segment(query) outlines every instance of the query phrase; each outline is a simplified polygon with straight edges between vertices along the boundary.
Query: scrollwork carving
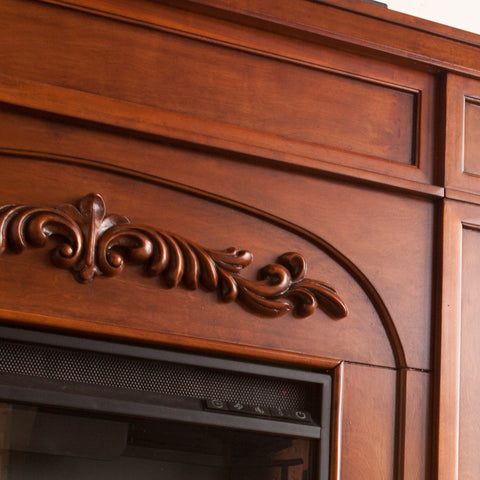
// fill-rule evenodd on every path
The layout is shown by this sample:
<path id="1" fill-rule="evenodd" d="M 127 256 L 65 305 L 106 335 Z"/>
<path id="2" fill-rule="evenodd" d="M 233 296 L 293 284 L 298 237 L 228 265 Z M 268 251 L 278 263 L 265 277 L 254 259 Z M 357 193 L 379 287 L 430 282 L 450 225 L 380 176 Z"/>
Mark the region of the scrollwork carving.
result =
<path id="1" fill-rule="evenodd" d="M 28 246 L 43 247 L 50 237 L 58 243 L 51 252 L 52 263 L 59 268 L 69 269 L 79 282 L 89 282 L 97 276 L 113 276 L 119 274 L 128 262 L 144 265 L 147 274 L 161 278 L 167 288 L 175 288 L 181 283 L 188 289 L 197 289 L 200 285 L 210 291 L 216 290 L 221 300 L 225 302 L 237 301 L 257 313 L 266 316 L 278 316 L 290 312 L 299 317 L 309 316 L 318 308 L 337 320 L 347 315 L 347 307 L 334 288 L 323 282 L 306 278 L 306 260 L 298 253 L 291 252 L 281 255 L 274 264 L 267 265 L 259 270 L 257 280 L 250 280 L 241 276 L 242 270 L 252 263 L 253 257 L 249 251 L 232 248 L 217 250 L 205 248 L 178 235 L 149 226 L 131 224 L 127 217 L 114 214 L 107 216 L 103 198 L 97 194 L 89 194 L 80 201 L 78 207 L 68 204 L 53 208 L 42 208 L 14 205 L 0 206 L 0 255 L 6 250 L 21 254 Z"/>

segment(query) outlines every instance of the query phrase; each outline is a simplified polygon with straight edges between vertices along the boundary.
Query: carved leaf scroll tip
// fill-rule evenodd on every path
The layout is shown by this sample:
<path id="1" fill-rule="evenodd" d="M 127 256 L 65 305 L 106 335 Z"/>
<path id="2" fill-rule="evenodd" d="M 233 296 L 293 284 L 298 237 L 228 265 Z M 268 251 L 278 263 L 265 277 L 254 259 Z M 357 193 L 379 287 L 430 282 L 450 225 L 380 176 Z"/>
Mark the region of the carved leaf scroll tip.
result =
<path id="1" fill-rule="evenodd" d="M 49 238 L 55 239 L 58 244 L 51 252 L 52 260 L 55 266 L 70 270 L 78 281 L 85 282 L 93 280 L 95 276 L 113 276 L 119 274 L 127 263 L 143 264 L 148 275 L 160 277 L 167 288 L 174 288 L 181 283 L 192 290 L 201 286 L 210 291 L 216 290 L 221 300 L 225 302 L 237 301 L 258 314 L 268 316 L 278 316 L 290 312 L 297 317 L 308 317 L 318 308 L 334 319 L 344 318 L 348 312 L 347 307 L 334 288 L 323 282 L 305 278 L 307 268 L 305 259 L 299 253 L 291 252 L 281 255 L 274 264 L 270 264 L 260 269 L 256 281 L 246 279 L 241 274 L 243 269 L 251 264 L 253 257 L 250 252 L 233 248 L 214 250 L 203 247 L 178 235 L 149 226 L 132 225 L 127 217 L 116 215 L 107 215 L 103 198 L 97 194 L 89 194 L 79 202 L 78 208 L 70 204 L 62 205 L 56 208 L 40 208 L 27 206 L 7 205 L 0 208 L 0 254 L 7 249 L 19 254 L 29 245 L 33 247 L 43 247 Z"/>
<path id="2" fill-rule="evenodd" d="M 260 280 L 267 280 L 270 285 L 280 287 L 280 293 L 271 295 L 265 294 L 264 298 L 270 298 L 273 302 L 277 302 L 279 310 L 278 315 L 292 311 L 294 316 L 302 318 L 309 316 L 318 308 L 322 310 L 334 319 L 344 318 L 348 313 L 348 308 L 335 289 L 326 283 L 305 278 L 307 268 L 305 259 L 301 254 L 294 252 L 288 252 L 279 257 L 276 264 L 267 265 L 260 270 L 258 276 Z M 262 292 L 258 292 L 260 297 Z"/>

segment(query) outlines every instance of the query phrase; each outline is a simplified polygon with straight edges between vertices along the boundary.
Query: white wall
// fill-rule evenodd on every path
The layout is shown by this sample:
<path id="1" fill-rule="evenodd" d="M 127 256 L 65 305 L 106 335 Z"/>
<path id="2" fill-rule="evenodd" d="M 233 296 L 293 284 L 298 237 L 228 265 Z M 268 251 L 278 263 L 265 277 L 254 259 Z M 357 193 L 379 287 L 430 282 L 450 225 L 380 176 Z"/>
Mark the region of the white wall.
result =
<path id="1" fill-rule="evenodd" d="M 405 13 L 462 29 L 480 34 L 480 0 L 380 0 L 387 4 L 389 9 Z"/>

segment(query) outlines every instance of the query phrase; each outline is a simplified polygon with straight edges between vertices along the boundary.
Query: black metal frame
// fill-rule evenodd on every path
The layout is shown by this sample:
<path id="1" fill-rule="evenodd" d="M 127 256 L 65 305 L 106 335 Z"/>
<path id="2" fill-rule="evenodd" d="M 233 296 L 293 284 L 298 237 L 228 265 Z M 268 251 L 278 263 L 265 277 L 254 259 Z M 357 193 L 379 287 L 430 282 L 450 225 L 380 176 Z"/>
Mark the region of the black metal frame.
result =
<path id="1" fill-rule="evenodd" d="M 156 419 L 165 419 L 183 422 L 311 439 L 319 441 L 319 480 L 328 480 L 329 460 L 331 397 L 331 378 L 328 374 L 283 367 L 266 365 L 180 352 L 92 339 L 6 327 L 0 327 L 0 338 L 8 341 L 39 345 L 53 346 L 65 349 L 145 359 L 184 365 L 199 366 L 210 369 L 274 378 L 288 379 L 298 382 L 305 382 L 318 386 L 321 390 L 321 398 L 319 412 L 320 425 L 284 420 L 233 414 L 221 411 L 206 410 L 203 400 L 190 398 L 173 399 L 150 392 L 138 391 L 122 391 L 113 388 L 79 384 L 71 384 L 55 380 L 8 373 L 0 373 L 0 401 L 17 402 L 52 407 L 58 407 L 83 410 L 98 413 L 124 415 Z"/>

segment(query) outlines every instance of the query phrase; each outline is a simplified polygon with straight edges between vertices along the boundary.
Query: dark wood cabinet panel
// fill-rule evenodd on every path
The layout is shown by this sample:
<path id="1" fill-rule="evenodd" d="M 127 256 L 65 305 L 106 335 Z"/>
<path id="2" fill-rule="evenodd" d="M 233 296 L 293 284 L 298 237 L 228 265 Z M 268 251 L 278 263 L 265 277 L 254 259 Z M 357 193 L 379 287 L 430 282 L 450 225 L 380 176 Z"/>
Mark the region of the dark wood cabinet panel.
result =
<path id="1" fill-rule="evenodd" d="M 409 371 L 403 377 L 393 370 L 373 368 L 359 365 L 345 364 L 343 368 L 342 422 L 341 439 L 341 478 L 355 479 L 359 478 L 395 478 L 403 475 L 407 478 L 431 478 L 430 452 L 428 446 L 431 409 L 428 399 L 431 386 L 431 376 L 425 372 Z M 402 381 L 406 389 L 406 397 L 402 393 Z"/>
<path id="2" fill-rule="evenodd" d="M 476 410 L 477 397 L 476 372 L 477 355 L 476 340 L 478 336 L 478 329 L 476 324 L 477 312 L 477 304 L 478 228 L 480 224 L 480 217 L 477 205 L 450 200 L 446 202 L 444 218 L 444 258 L 442 316 L 442 326 L 440 338 L 439 379 L 439 417 L 438 421 L 439 443 L 439 469 L 438 474 L 440 478 L 475 478 L 479 470 L 478 458 L 474 452 L 476 447 L 477 433 L 475 426 L 478 422 Z"/>
<path id="3" fill-rule="evenodd" d="M 465 127 L 464 150 L 464 172 L 473 175 L 480 175 L 480 160 L 478 156 L 479 146 L 478 141 L 478 137 L 477 133 L 480 126 L 480 106 L 473 96 L 468 98 L 465 98 L 465 115 L 464 119 Z"/>
<path id="4" fill-rule="evenodd" d="M 377 369 L 366 366 L 346 365 L 344 379 L 342 442 L 342 464 L 341 479 L 369 478 L 376 479 L 393 477 L 395 465 L 395 372 L 388 370 Z M 367 434 L 375 431 L 375 435 Z"/>
<path id="5" fill-rule="evenodd" d="M 431 451 L 430 442 L 432 441 L 431 434 L 433 413 L 434 409 L 431 400 L 433 384 L 433 375 L 429 373 L 417 371 L 408 371 L 406 374 L 406 393 L 405 424 L 405 452 L 403 468 L 404 475 L 414 478 L 435 478 L 434 473 L 434 466 L 431 461 Z"/>
<path id="6" fill-rule="evenodd" d="M 478 291 L 476 287 L 476 279 L 478 275 L 479 260 L 477 255 L 480 238 L 478 230 L 474 230 L 467 227 L 462 229 L 462 274 L 461 335 L 460 339 L 461 345 L 460 372 L 459 439 L 459 478 L 474 479 L 480 475 L 480 463 L 476 457 L 476 449 L 479 439 L 479 420 L 477 412 L 477 406 L 480 393 L 478 386 L 479 382 L 478 364 L 476 360 L 480 332 L 478 326 Z"/>
<path id="7" fill-rule="evenodd" d="M 0 6 L 0 322 L 37 338 L 45 331 L 65 334 L 74 343 L 85 336 L 135 348 L 140 345 L 186 353 L 292 367 L 300 374 L 322 372 L 333 386 L 329 439 L 329 480 L 386 479 L 390 480 L 478 478 L 477 349 L 479 202 L 480 57 L 478 37 L 392 12 L 359 0 L 299 1 L 245 0 L 112 1 L 4 0 Z"/>
<path id="8" fill-rule="evenodd" d="M 464 199 L 468 201 L 478 203 L 477 196 L 479 189 L 478 144 L 478 129 L 480 128 L 478 98 L 480 92 L 478 81 L 454 75 L 449 75 L 447 83 L 447 122 L 446 155 L 449 160 L 446 166 L 446 185 L 449 197 L 453 198 Z"/>

